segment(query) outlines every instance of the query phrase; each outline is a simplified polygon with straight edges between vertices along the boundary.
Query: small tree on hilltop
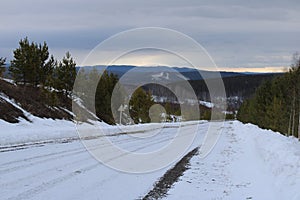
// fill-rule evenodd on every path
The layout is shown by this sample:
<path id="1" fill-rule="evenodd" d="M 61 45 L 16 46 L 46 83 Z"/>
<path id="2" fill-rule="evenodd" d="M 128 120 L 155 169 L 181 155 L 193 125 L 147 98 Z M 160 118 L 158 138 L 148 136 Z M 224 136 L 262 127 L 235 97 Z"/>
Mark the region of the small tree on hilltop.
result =
<path id="1" fill-rule="evenodd" d="M 11 65 L 9 69 L 11 75 L 15 82 L 20 83 L 29 84 L 35 86 L 39 84 L 45 85 L 48 76 L 50 76 L 54 67 L 53 65 L 54 61 L 53 57 L 49 58 L 49 53 L 47 45 L 45 41 L 43 44 L 39 44 L 32 42 L 30 43 L 27 37 L 24 39 L 19 41 L 19 47 L 14 52 L 14 58 L 11 62 Z"/>
<path id="2" fill-rule="evenodd" d="M 70 95 L 72 92 L 73 86 L 76 76 L 76 64 L 71 55 L 68 51 L 65 56 L 55 69 L 55 80 L 56 78 L 55 88 L 65 93 L 66 96 Z"/>

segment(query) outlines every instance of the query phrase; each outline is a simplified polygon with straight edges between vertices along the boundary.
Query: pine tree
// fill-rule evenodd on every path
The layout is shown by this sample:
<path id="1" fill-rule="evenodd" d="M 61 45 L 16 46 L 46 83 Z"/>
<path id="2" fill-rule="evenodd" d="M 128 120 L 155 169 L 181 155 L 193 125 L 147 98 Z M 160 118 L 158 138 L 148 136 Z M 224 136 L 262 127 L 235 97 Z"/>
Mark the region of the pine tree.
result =
<path id="1" fill-rule="evenodd" d="M 0 61 L 0 77 L 3 77 L 3 75 L 5 71 L 5 66 L 6 58 L 2 58 L 1 56 Z"/>
<path id="2" fill-rule="evenodd" d="M 280 77 L 276 77 L 272 80 L 264 83 L 258 88 L 253 98 L 245 101 L 240 108 L 237 116 L 240 121 L 253 123 L 263 128 L 268 128 L 273 130 L 278 131 L 285 135 L 299 137 L 300 127 L 300 61 L 300 57 L 297 53 L 294 56 L 294 61 L 289 72 Z"/>
<path id="3" fill-rule="evenodd" d="M 84 69 L 84 67 L 81 67 L 78 71 L 76 77 L 76 82 L 77 84 L 73 90 L 76 90 L 76 95 L 84 100 L 86 94 L 85 93 L 90 90 L 87 89 L 91 86 L 88 85 L 88 80 L 87 73 Z"/>
<path id="4" fill-rule="evenodd" d="M 54 71 L 57 65 L 57 61 L 55 60 L 53 56 L 51 56 L 47 63 L 44 64 L 40 69 L 40 84 L 42 84 L 44 86 L 54 86 Z"/>
<path id="5" fill-rule="evenodd" d="M 101 119 L 106 122 L 110 124 L 114 124 L 116 123 L 113 116 L 111 99 L 114 88 L 118 81 L 118 78 L 116 74 L 110 73 L 110 74 L 106 71 L 104 71 L 98 83 L 97 89 L 96 90 L 96 94 L 94 94 L 95 102 L 96 115 Z M 99 74 L 96 70 L 90 74 L 90 78 L 93 82 L 99 79 L 98 77 L 94 77 L 98 74 Z"/>
<path id="6" fill-rule="evenodd" d="M 71 55 L 69 52 L 67 52 L 64 58 L 60 61 L 55 69 L 55 88 L 59 90 L 65 94 L 67 96 L 71 94 L 76 76 L 76 64 Z"/>
<path id="7" fill-rule="evenodd" d="M 138 88 L 133 94 L 130 100 L 129 105 L 129 111 L 131 116 L 134 121 L 134 123 L 148 123 L 150 122 L 149 111 L 150 107 L 154 104 L 154 102 L 150 93 L 145 92 L 142 88 Z"/>
<path id="8" fill-rule="evenodd" d="M 82 96 L 81 98 L 82 98 L 85 103 L 85 106 L 90 110 L 95 110 L 95 106 L 93 102 L 95 102 L 95 98 L 97 90 L 99 79 L 101 77 L 101 73 L 95 68 L 97 67 L 93 67 L 93 69 L 86 72 L 84 71 L 80 74 L 79 79 L 81 76 L 82 80 L 81 86 L 80 88 Z M 82 70 L 83 69 L 79 70 L 82 71 Z"/>
<path id="9" fill-rule="evenodd" d="M 168 101 L 165 105 L 165 107 L 164 107 L 166 111 L 166 117 L 167 121 L 172 121 L 171 115 L 174 114 L 172 112 L 172 108 L 170 103 Z"/>
<path id="10" fill-rule="evenodd" d="M 11 62 L 11 65 L 9 69 L 10 73 L 17 84 L 18 83 L 29 84 L 35 86 L 39 84 L 46 84 L 46 77 L 51 76 L 54 60 L 52 56 L 49 60 L 49 53 L 47 44 L 44 41 L 43 45 L 32 42 L 30 43 L 27 37 L 24 39 L 19 41 L 19 47 L 14 52 L 14 58 Z"/>

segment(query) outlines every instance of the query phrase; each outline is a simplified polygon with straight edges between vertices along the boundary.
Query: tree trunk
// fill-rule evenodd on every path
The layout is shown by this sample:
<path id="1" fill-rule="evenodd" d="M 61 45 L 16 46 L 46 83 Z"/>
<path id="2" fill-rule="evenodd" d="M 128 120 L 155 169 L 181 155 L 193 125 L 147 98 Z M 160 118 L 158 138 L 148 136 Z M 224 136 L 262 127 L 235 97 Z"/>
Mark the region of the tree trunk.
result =
<path id="1" fill-rule="evenodd" d="M 296 136 L 294 135 L 295 129 L 295 89 L 294 91 L 293 106 L 293 113 L 292 128 L 292 136 Z"/>
<path id="2" fill-rule="evenodd" d="M 297 136 L 299 140 L 300 138 L 300 110 L 299 110 L 298 123 L 298 131 Z"/>
<path id="3" fill-rule="evenodd" d="M 291 124 L 292 120 L 292 110 L 291 108 L 290 116 L 288 129 L 287 136 L 290 136 L 291 134 L 291 128 L 292 122 Z"/>

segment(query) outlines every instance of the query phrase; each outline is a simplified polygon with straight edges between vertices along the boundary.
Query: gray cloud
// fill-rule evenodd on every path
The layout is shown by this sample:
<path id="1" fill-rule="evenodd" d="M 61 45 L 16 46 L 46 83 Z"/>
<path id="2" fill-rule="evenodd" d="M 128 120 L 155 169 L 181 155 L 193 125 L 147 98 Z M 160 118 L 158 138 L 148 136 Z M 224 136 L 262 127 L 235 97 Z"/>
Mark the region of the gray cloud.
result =
<path id="1" fill-rule="evenodd" d="M 12 50 L 18 46 L 18 41 L 26 36 L 37 42 L 47 41 L 53 54 L 59 57 L 61 53 L 70 50 L 80 64 L 86 53 L 100 42 L 112 35 L 130 28 L 149 26 L 158 26 L 175 29 L 192 37 L 204 46 L 216 60 L 219 66 L 242 67 L 256 66 L 256 67 L 288 65 L 290 61 L 286 58 L 298 50 L 300 26 L 300 3 L 295 0 L 282 1 L 278 0 L 261 1 L 257 0 L 252 1 L 232 0 L 223 1 L 219 0 L 214 1 L 204 0 L 180 1 L 174 0 L 160 1 L 156 0 L 150 1 L 131 0 L 127 1 L 119 0 L 106 1 L 92 0 L 88 1 L 80 0 L 22 0 L 3 0 L 1 4 L 2 10 L 0 14 L 1 25 L 0 30 L 0 56 L 12 58 Z M 263 62 L 257 58 L 264 58 Z"/>

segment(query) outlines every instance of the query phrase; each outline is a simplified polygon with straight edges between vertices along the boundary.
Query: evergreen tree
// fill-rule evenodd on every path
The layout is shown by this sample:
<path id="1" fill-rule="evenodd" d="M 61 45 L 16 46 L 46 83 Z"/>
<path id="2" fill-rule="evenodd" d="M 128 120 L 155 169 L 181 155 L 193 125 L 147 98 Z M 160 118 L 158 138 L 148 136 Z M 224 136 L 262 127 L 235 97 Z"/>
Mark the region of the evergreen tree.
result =
<path id="1" fill-rule="evenodd" d="M 129 111 L 131 116 L 134 121 L 134 123 L 148 123 L 150 122 L 149 111 L 150 107 L 154 104 L 154 102 L 150 93 L 145 92 L 142 88 L 138 88 L 133 94 L 130 100 L 129 105 Z"/>
<path id="2" fill-rule="evenodd" d="M 167 121 L 172 121 L 171 115 L 174 115 L 174 112 L 170 103 L 168 102 L 166 102 L 164 107 L 166 111 L 166 117 Z"/>
<path id="3" fill-rule="evenodd" d="M 78 85 L 77 84 L 76 88 L 73 88 L 73 90 L 76 89 L 76 95 L 84 100 L 83 98 L 85 98 L 85 94 L 88 90 L 88 77 L 87 77 L 88 75 L 86 71 L 85 72 L 84 67 L 81 67 L 78 71 L 76 77 L 76 81 Z"/>
<path id="4" fill-rule="evenodd" d="M 5 65 L 6 59 L 1 57 L 0 60 L 0 77 L 3 77 L 3 75 L 5 71 Z"/>
<path id="5" fill-rule="evenodd" d="M 78 81 L 81 81 L 80 86 L 80 95 L 79 97 L 82 98 L 83 101 L 87 109 L 94 111 L 95 109 L 95 105 L 92 103 L 95 102 L 95 98 L 98 84 L 97 83 L 99 82 L 99 78 L 101 75 L 101 74 L 94 66 L 92 70 L 88 70 L 86 71 L 82 69 L 80 70 L 78 76 L 77 74 Z"/>
<path id="6" fill-rule="evenodd" d="M 98 117 L 107 123 L 111 124 L 115 124 L 116 123 L 113 117 L 113 114 L 111 108 L 111 99 L 114 88 L 118 81 L 118 78 L 116 74 L 110 73 L 110 74 L 106 71 L 104 71 L 98 83 L 95 96 L 95 105 L 96 113 L 97 117 Z M 92 71 L 92 72 L 89 76 L 90 80 L 93 81 L 98 80 L 97 74 L 99 74 L 100 73 L 96 71 Z"/>
<path id="7" fill-rule="evenodd" d="M 24 39 L 19 41 L 19 47 L 14 52 L 14 58 L 11 62 L 11 67 L 10 65 L 9 71 L 16 83 L 20 83 L 29 84 L 35 86 L 39 84 L 45 84 L 46 80 L 46 77 L 51 76 L 52 71 L 53 67 L 53 57 L 49 58 L 49 53 L 47 44 L 44 41 L 43 45 L 32 42 L 30 43 L 27 37 Z"/>
<path id="8" fill-rule="evenodd" d="M 71 55 L 69 52 L 67 52 L 64 58 L 60 61 L 55 69 L 55 88 L 61 91 L 67 96 L 71 94 L 76 76 L 76 64 Z"/>
<path id="9" fill-rule="evenodd" d="M 281 132 L 286 135 L 292 135 L 299 138 L 300 126 L 300 57 L 297 53 L 294 56 L 294 61 L 289 72 L 284 75 L 280 77 L 276 77 L 271 80 L 264 83 L 258 88 L 253 98 L 248 100 L 243 103 L 239 110 L 237 117 L 240 121 L 248 123 L 248 122 L 256 124 L 263 128 L 266 128 Z"/>
<path id="10" fill-rule="evenodd" d="M 55 85 L 54 81 L 54 71 L 57 65 L 57 61 L 55 60 L 53 56 L 51 56 L 47 63 L 43 65 L 43 66 L 40 70 L 40 84 L 42 84 L 44 86 L 53 86 Z"/>

